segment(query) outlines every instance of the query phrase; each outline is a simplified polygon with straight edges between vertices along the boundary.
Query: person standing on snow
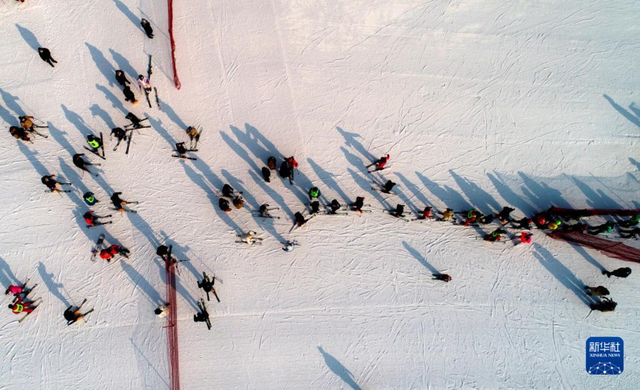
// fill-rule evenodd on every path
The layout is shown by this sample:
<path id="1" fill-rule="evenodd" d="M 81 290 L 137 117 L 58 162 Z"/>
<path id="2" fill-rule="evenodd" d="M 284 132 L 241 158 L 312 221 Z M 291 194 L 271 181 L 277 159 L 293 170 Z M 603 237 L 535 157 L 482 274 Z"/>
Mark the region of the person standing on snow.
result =
<path id="1" fill-rule="evenodd" d="M 94 211 L 87 211 L 83 216 L 84 219 L 87 224 L 88 229 L 89 228 L 101 225 L 110 224 L 112 223 L 112 221 L 100 222 L 99 220 L 101 219 L 108 218 L 112 217 L 112 215 L 102 216 L 93 215 Z"/>
<path id="2" fill-rule="evenodd" d="M 121 70 L 116 70 L 115 73 L 115 78 L 118 83 L 123 87 L 126 87 L 130 82 L 126 77 L 125 73 Z"/>
<path id="3" fill-rule="evenodd" d="M 351 209 L 356 212 L 362 214 L 362 208 L 364 205 L 363 203 L 365 199 L 365 197 L 357 197 L 355 202 L 354 203 L 350 205 Z"/>
<path id="4" fill-rule="evenodd" d="M 100 257 L 108 262 L 110 262 L 112 258 L 116 255 L 121 255 L 126 258 L 129 258 L 129 254 L 130 252 L 129 250 L 118 245 L 112 245 L 100 251 Z"/>
<path id="5" fill-rule="evenodd" d="M 320 190 L 316 187 L 312 187 L 309 191 L 308 195 L 309 195 L 310 200 L 312 201 L 315 199 L 320 198 L 318 197 L 322 195 L 321 194 Z"/>
<path id="6" fill-rule="evenodd" d="M 389 180 L 381 187 L 381 191 L 384 193 L 391 194 L 392 192 L 393 187 L 397 184 L 396 183 L 391 181 L 392 180 Z"/>
<path id="7" fill-rule="evenodd" d="M 297 211 L 294 215 L 294 226 L 299 227 L 303 226 L 308 220 L 309 219 L 305 219 L 302 213 L 298 212 Z"/>
<path id="8" fill-rule="evenodd" d="M 142 122 L 149 119 L 145 117 L 145 118 L 142 119 L 138 118 L 134 113 L 128 112 L 125 118 L 131 122 L 131 126 L 135 129 L 138 129 L 143 127 L 141 123 Z M 127 126 L 124 127 L 128 127 L 128 124 Z"/>
<path id="9" fill-rule="evenodd" d="M 428 206 L 427 205 L 419 215 L 417 219 L 422 220 L 432 219 L 433 217 L 431 213 L 432 211 L 432 207 Z"/>
<path id="10" fill-rule="evenodd" d="M 18 296 L 16 301 L 13 303 L 8 305 L 8 308 L 11 309 L 14 314 L 27 313 L 34 311 L 37 306 L 32 302 L 24 302 L 21 300 L 23 299 Z"/>
<path id="11" fill-rule="evenodd" d="M 168 309 L 169 304 L 166 304 L 166 306 L 164 305 L 159 305 L 158 308 L 155 309 L 154 312 L 158 317 L 162 318 L 166 317 L 169 313 L 169 307 Z"/>
<path id="12" fill-rule="evenodd" d="M 33 121 L 34 117 L 32 116 L 19 116 L 20 126 L 24 129 L 28 131 L 34 131 L 34 128 L 48 128 L 48 126 L 36 125 Z"/>
<path id="13" fill-rule="evenodd" d="M 634 214 L 629 220 L 620 222 L 619 221 L 618 225 L 623 228 L 629 228 L 635 226 L 637 226 L 640 222 L 640 214 Z"/>
<path id="14" fill-rule="evenodd" d="M 123 192 L 116 192 L 111 196 L 111 200 L 116 210 L 123 212 L 127 211 L 124 207 L 123 205 L 125 205 L 129 203 L 135 203 L 133 202 L 129 202 L 121 199 L 120 196 Z"/>
<path id="15" fill-rule="evenodd" d="M 97 154 L 99 154 L 99 149 L 103 147 L 102 140 L 98 137 L 94 136 L 93 134 L 89 134 L 87 137 L 87 144 L 91 147 L 91 151 Z"/>
<path id="16" fill-rule="evenodd" d="M 143 18 L 140 23 L 144 31 L 148 37 L 148 38 L 153 39 L 153 30 L 148 20 L 147 20 Z"/>
<path id="17" fill-rule="evenodd" d="M 71 185 L 71 183 L 64 183 L 56 181 L 54 178 L 57 175 L 46 175 L 41 178 L 41 182 L 47 186 L 51 192 L 61 191 L 57 188 L 57 184 L 64 185 Z"/>
<path id="18" fill-rule="evenodd" d="M 249 231 L 249 232 L 236 235 L 240 238 L 240 242 L 243 242 L 248 244 L 251 245 L 259 241 L 261 242 L 264 239 L 259 237 L 254 237 L 258 234 L 254 231 Z"/>
<path id="19" fill-rule="evenodd" d="M 503 208 L 497 216 L 502 225 L 504 225 L 509 222 L 511 222 L 511 220 L 510 213 L 514 211 L 516 209 L 508 207 L 503 207 Z"/>
<path id="20" fill-rule="evenodd" d="M 501 239 L 501 235 L 507 232 L 504 229 L 500 228 L 498 228 L 491 233 L 487 235 L 486 235 L 484 239 L 491 242 L 500 241 Z"/>
<path id="21" fill-rule="evenodd" d="M 329 205 L 328 207 L 330 208 L 330 214 L 336 214 L 337 211 L 341 209 L 342 205 L 335 199 L 333 199 Z"/>
<path id="22" fill-rule="evenodd" d="M 623 267 L 625 268 L 620 268 L 615 270 L 611 272 L 605 270 L 601 272 L 603 273 L 601 274 L 605 275 L 610 278 L 612 275 L 621 278 L 625 278 L 629 276 L 632 272 L 631 268 L 627 267 Z"/>
<path id="23" fill-rule="evenodd" d="M 87 167 L 88 166 L 92 166 L 97 165 L 90 162 L 88 162 L 84 161 L 83 156 L 86 156 L 85 155 L 81 153 L 79 154 L 75 154 L 72 159 L 73 164 L 80 169 L 87 172 L 91 173 Z"/>
<path id="24" fill-rule="evenodd" d="M 451 208 L 446 208 L 442 213 L 442 218 L 438 218 L 437 220 L 440 221 L 446 221 L 451 219 L 452 221 L 453 217 L 453 212 Z"/>
<path id="25" fill-rule="evenodd" d="M 439 274 L 432 274 L 432 280 L 440 280 L 448 283 L 448 282 L 452 280 L 451 276 L 447 274 L 437 273 Z"/>
<path id="26" fill-rule="evenodd" d="M 605 223 L 604 224 L 592 227 L 587 231 L 588 233 L 593 235 L 597 235 L 601 233 L 610 233 L 612 232 L 615 225 L 613 222 L 609 221 Z"/>
<path id="27" fill-rule="evenodd" d="M 146 77 L 142 75 L 138 75 L 138 84 L 140 91 L 145 93 L 147 94 L 151 92 L 152 88 L 150 84 L 150 80 Z"/>
<path id="28" fill-rule="evenodd" d="M 367 168 L 371 167 L 371 166 L 375 165 L 375 171 L 378 171 L 384 169 L 385 166 L 390 158 L 390 156 L 388 153 L 387 155 L 380 158 L 378 160 L 371 164 L 366 167 Z"/>
<path id="29" fill-rule="evenodd" d="M 54 67 L 53 63 L 57 63 L 57 61 L 56 60 L 52 58 L 50 51 L 46 48 L 42 47 L 38 48 L 38 53 L 41 59 L 46 62 L 53 67 Z"/>
<path id="30" fill-rule="evenodd" d="M 236 209 L 240 209 L 244 207 L 244 203 L 245 203 L 243 198 L 241 195 L 237 195 L 233 200 L 232 202 L 234 206 Z"/>
<path id="31" fill-rule="evenodd" d="M 11 134 L 14 138 L 19 139 L 25 142 L 29 142 L 33 143 L 28 133 L 23 129 L 16 126 L 11 126 L 9 130 Z"/>
<path id="32" fill-rule="evenodd" d="M 230 205 L 228 200 L 224 198 L 220 198 L 219 201 L 219 208 L 226 213 L 230 213 L 231 210 Z"/>
<path id="33" fill-rule="evenodd" d="M 91 192 L 87 192 L 83 194 L 83 199 L 87 205 L 92 206 L 99 202 L 95 196 L 95 194 Z"/>
<path id="34" fill-rule="evenodd" d="M 398 204 L 395 209 L 389 210 L 389 214 L 397 218 L 403 218 L 405 217 L 404 212 L 404 205 Z"/>
<path id="35" fill-rule="evenodd" d="M 123 93 L 125 97 L 125 101 L 127 101 L 135 105 L 138 103 L 137 98 L 136 100 L 135 95 L 131 90 L 129 86 L 124 86 L 123 91 Z"/>

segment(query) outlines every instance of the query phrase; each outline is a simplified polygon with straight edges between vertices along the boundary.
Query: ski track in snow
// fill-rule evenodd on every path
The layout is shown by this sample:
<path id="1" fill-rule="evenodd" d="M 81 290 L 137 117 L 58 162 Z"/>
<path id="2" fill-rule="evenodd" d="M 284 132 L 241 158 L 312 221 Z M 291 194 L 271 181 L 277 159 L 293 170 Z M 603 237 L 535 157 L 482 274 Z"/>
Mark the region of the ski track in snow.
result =
<path id="1" fill-rule="evenodd" d="M 640 8 L 631 0 L 614 2 L 549 1 L 545 3 L 399 0 L 296 2 L 282 0 L 230 2 L 173 2 L 180 91 L 173 88 L 166 3 L 147 0 L 6 2 L 1 7 L 0 119 L 6 129 L 25 113 L 47 122 L 49 138 L 20 145 L 6 133 L 0 145 L 0 214 L 0 284 L 5 287 L 29 277 L 44 304 L 22 324 L 7 310 L 0 324 L 0 389 L 166 389 L 170 385 L 165 323 L 152 313 L 165 299 L 165 270 L 154 250 L 161 243 L 172 244 L 180 262 L 177 283 L 181 384 L 184 389 L 347 389 L 543 389 L 634 389 L 640 362 L 636 266 L 550 239 L 534 229 L 535 245 L 491 243 L 476 239 L 499 226 L 466 227 L 430 221 L 406 223 L 381 212 L 402 203 L 410 215 L 429 205 L 439 210 L 476 208 L 487 214 L 511 204 L 517 219 L 553 205 L 580 208 L 640 208 L 640 166 L 636 160 L 640 125 L 635 68 L 639 44 L 633 27 Z M 626 341 L 625 373 L 619 377 L 592 378 L 584 373 L 584 342 L 589 336 L 620 336 Z M 324 204 L 335 198 L 345 205 L 363 195 L 372 213 L 317 217 L 288 235 L 295 212 L 305 210 L 311 185 L 320 187 Z M 146 72 L 149 53 L 154 56 L 153 84 L 158 88 L 162 111 L 149 107 L 136 85 L 137 107 L 124 102 L 112 71 L 122 68 L 132 82 Z M 213 330 L 191 320 L 203 293 L 195 286 L 204 271 L 225 281 L 215 283 L 221 302 L 208 302 Z M 109 139 L 110 127 L 124 125 L 127 111 L 148 116 L 151 128 L 135 131 L 128 156 Z M 269 156 L 295 156 L 301 165 L 293 186 L 273 172 L 271 183 L 264 183 L 260 170 Z M 580 284 L 605 285 L 619 304 L 615 313 L 589 313 Z M 90 251 L 100 233 L 131 250 L 131 259 L 91 262 Z M 169 158 L 175 143 L 187 140 L 183 129 L 190 124 L 205 128 L 193 161 Z M 98 195 L 97 214 L 113 214 L 113 224 L 87 230 L 81 215 L 87 210 L 81 195 L 89 189 Z M 228 215 L 219 210 L 217 193 L 225 182 L 244 193 L 247 206 Z M 85 298 L 94 311 L 84 322 L 67 327 L 61 312 Z M 47 194 L 38 179 L 49 172 L 73 183 L 72 193 Z M 101 165 L 98 178 L 78 172 L 70 160 L 78 151 Z M 107 161 L 84 151 L 84 137 L 104 132 Z M 110 211 L 109 195 L 120 190 L 138 214 Z M 265 241 L 252 247 L 234 243 L 235 233 L 255 229 Z M 386 153 L 392 154 L 388 170 L 368 175 L 364 167 Z M 370 181 L 395 180 L 397 197 L 370 190 Z M 605 278 L 600 271 L 625 266 L 635 271 L 628 279 Z M 280 220 L 265 220 L 250 213 L 267 202 Z M 38 58 L 36 47 L 47 46 L 58 63 L 53 69 Z M 147 40 L 138 24 L 142 16 L 152 23 L 156 38 Z M 289 254 L 282 251 L 281 242 L 295 238 L 302 244 Z M 452 275 L 451 283 L 431 280 L 438 271 Z"/>

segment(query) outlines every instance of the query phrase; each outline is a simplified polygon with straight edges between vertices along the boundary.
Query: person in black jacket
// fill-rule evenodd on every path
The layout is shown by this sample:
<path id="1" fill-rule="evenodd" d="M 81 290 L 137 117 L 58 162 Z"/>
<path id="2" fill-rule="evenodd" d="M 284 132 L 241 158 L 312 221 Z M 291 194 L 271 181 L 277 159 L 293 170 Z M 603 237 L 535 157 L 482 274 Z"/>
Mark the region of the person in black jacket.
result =
<path id="1" fill-rule="evenodd" d="M 147 20 L 143 18 L 140 23 L 146 34 L 150 39 L 153 39 L 153 30 L 148 20 Z"/>
<path id="2" fill-rule="evenodd" d="M 115 72 L 115 76 L 116 80 L 120 85 L 124 87 L 128 84 L 130 84 L 130 82 L 126 77 L 125 73 L 121 70 L 116 70 Z"/>
<path id="3" fill-rule="evenodd" d="M 57 63 L 57 61 L 56 60 L 52 58 L 50 51 L 46 48 L 44 48 L 40 47 L 39 49 L 38 47 L 38 52 L 42 60 L 46 62 L 53 67 L 54 67 L 53 63 Z"/>

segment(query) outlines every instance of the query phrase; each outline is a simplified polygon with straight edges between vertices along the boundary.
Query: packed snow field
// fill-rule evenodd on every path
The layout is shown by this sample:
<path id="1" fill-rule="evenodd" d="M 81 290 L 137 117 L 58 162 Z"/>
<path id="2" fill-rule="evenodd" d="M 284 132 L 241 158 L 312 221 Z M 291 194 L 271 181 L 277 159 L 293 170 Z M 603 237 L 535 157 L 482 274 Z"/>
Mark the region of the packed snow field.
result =
<path id="1" fill-rule="evenodd" d="M 413 213 L 427 206 L 496 213 L 504 206 L 515 207 L 514 217 L 530 216 L 549 207 L 640 208 L 640 113 L 637 70 L 639 2 L 631 0 L 588 2 L 574 0 L 524 1 L 324 0 L 174 1 L 174 24 L 181 91 L 173 86 L 166 2 L 149 0 L 7 1 L 0 5 L 0 119 L 6 129 L 0 147 L 0 282 L 4 288 L 29 278 L 44 303 L 20 325 L 8 308 L 0 321 L 0 389 L 163 389 L 171 387 L 165 322 L 152 311 L 165 300 L 165 268 L 155 253 L 157 245 L 170 244 L 179 259 L 178 296 L 180 378 L 182 389 L 636 389 L 639 378 L 640 267 L 549 238 L 535 229 L 532 244 L 490 243 L 478 239 L 499 225 L 472 227 L 433 222 L 404 222 L 381 211 L 403 203 Z M 585 340 L 592 336 L 619 336 L 625 340 L 625 372 L 618 376 L 589 376 L 585 369 Z M 290 233 L 294 212 L 305 210 L 310 186 L 318 186 L 324 200 L 347 204 L 364 195 L 372 213 L 317 217 Z M 146 72 L 149 53 L 154 56 L 153 86 L 157 87 L 161 109 L 149 107 L 137 87 L 132 88 L 140 102 L 135 107 L 125 100 L 113 74 L 119 68 L 133 81 Z M 208 302 L 213 329 L 192 321 L 203 292 L 196 287 L 203 271 L 220 278 L 215 287 L 222 303 Z M 293 186 L 275 174 L 267 184 L 259 172 L 269 156 L 295 156 L 300 165 Z M 148 117 L 151 128 L 135 131 L 128 155 L 109 138 L 110 128 L 125 125 L 128 112 Z M 31 144 L 13 139 L 7 130 L 24 114 L 34 115 L 50 127 Z M 615 313 L 588 312 L 583 285 L 605 285 L 618 305 Z M 91 262 L 91 249 L 101 232 L 109 244 L 120 244 L 131 250 L 130 259 Z M 190 124 L 204 129 L 194 161 L 171 157 L 176 142 L 189 141 L 183 130 Z M 99 214 L 114 214 L 112 224 L 87 230 L 82 216 L 88 209 L 81 196 L 92 190 L 100 201 L 93 209 Z M 244 193 L 246 208 L 226 214 L 218 208 L 218 194 L 225 182 Z M 86 308 L 96 308 L 85 320 L 68 327 L 61 313 L 86 298 Z M 39 178 L 47 173 L 73 183 L 72 193 L 47 193 Z M 118 190 L 124 199 L 139 201 L 138 214 L 113 212 L 108 198 Z M 87 134 L 105 135 L 106 161 L 84 150 Z M 100 164 L 98 178 L 79 171 L 70 161 L 76 152 Z M 395 180 L 397 197 L 371 191 L 371 180 Z M 236 232 L 259 231 L 263 245 L 238 244 Z M 389 169 L 369 175 L 365 166 L 389 152 Z M 628 279 L 606 278 L 600 271 L 629 266 L 634 271 Z M 268 202 L 280 219 L 264 220 L 249 212 Z M 58 62 L 54 68 L 38 58 L 37 47 L 47 47 Z M 150 20 L 156 35 L 149 40 L 139 25 L 141 17 Z M 284 253 L 281 242 L 297 238 L 301 246 Z M 453 276 L 448 284 L 431 278 L 439 271 Z"/>

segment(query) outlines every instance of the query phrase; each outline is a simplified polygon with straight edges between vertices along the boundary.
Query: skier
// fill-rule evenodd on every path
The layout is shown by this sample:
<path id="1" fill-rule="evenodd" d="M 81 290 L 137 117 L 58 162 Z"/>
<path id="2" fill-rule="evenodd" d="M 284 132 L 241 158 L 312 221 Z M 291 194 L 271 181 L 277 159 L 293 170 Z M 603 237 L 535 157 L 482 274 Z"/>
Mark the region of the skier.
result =
<path id="1" fill-rule="evenodd" d="M 36 309 L 37 305 L 35 305 L 33 301 L 27 302 L 23 302 L 21 298 L 18 296 L 16 301 L 13 303 L 8 305 L 8 308 L 11 309 L 14 314 L 26 313 L 30 313 Z"/>
<path id="2" fill-rule="evenodd" d="M 382 187 L 381 191 L 384 193 L 391 194 L 393 187 L 397 184 L 389 180 L 388 180 Z"/>
<path id="3" fill-rule="evenodd" d="M 162 258 L 165 262 L 168 262 L 170 259 L 170 250 L 167 246 L 163 245 L 160 245 L 157 249 L 156 254 Z"/>
<path id="4" fill-rule="evenodd" d="M 150 80 L 146 77 L 142 75 L 138 75 L 138 84 L 140 91 L 146 93 L 144 94 L 149 94 L 152 90 L 152 88 L 150 84 Z"/>
<path id="5" fill-rule="evenodd" d="M 617 303 L 610 299 L 606 297 L 604 297 L 602 301 L 598 303 L 595 303 L 590 305 L 591 310 L 595 310 L 603 312 L 615 311 L 616 306 L 617 308 Z"/>
<path id="6" fill-rule="evenodd" d="M 169 307 L 167 306 L 170 306 L 168 303 L 166 305 L 160 304 L 154 311 L 154 312 L 158 317 L 162 318 L 166 317 L 169 313 Z"/>
<path id="7" fill-rule="evenodd" d="M 515 235 L 517 236 L 513 239 L 520 239 L 520 242 L 524 244 L 530 244 L 532 241 L 532 233 L 526 232 L 522 232 L 518 234 Z"/>
<path id="8" fill-rule="evenodd" d="M 295 246 L 299 245 L 297 240 L 289 240 L 284 243 L 283 251 L 290 252 L 294 250 L 295 248 Z"/>
<path id="9" fill-rule="evenodd" d="M 483 217 L 484 217 L 484 215 L 475 209 L 472 209 L 466 212 L 463 212 L 463 214 L 466 214 L 466 218 L 467 218 L 464 224 L 465 227 L 470 225 L 470 224 L 475 222 L 479 219 Z"/>
<path id="10" fill-rule="evenodd" d="M 86 204 L 90 206 L 92 206 L 99 202 L 95 197 L 95 195 L 91 192 L 85 192 L 87 193 L 83 194 L 83 198 Z"/>
<path id="11" fill-rule="evenodd" d="M 543 229 L 547 226 L 550 220 L 552 219 L 550 214 L 546 212 L 542 212 L 537 214 L 536 214 L 533 219 L 534 222 L 538 228 Z"/>
<path id="12" fill-rule="evenodd" d="M 142 122 L 146 120 L 148 120 L 148 118 L 139 119 L 136 115 L 130 112 L 128 112 L 128 114 L 124 118 L 130 121 L 131 121 L 131 125 L 134 129 L 138 129 L 143 127 L 141 123 Z M 129 126 L 125 126 L 125 128 L 127 127 Z"/>
<path id="13" fill-rule="evenodd" d="M 140 23 L 147 36 L 151 39 L 153 39 L 153 30 L 150 24 L 147 20 L 143 18 Z"/>
<path id="14" fill-rule="evenodd" d="M 248 244 L 251 245 L 258 241 L 262 242 L 263 238 L 257 237 L 254 236 L 258 234 L 254 231 L 248 231 L 250 232 L 240 234 L 236 236 L 240 238 L 240 242 L 243 242 Z"/>
<path id="15" fill-rule="evenodd" d="M 319 211 L 320 204 L 318 201 L 315 201 L 311 202 L 309 206 L 310 206 L 311 212 L 312 215 L 317 214 Z"/>
<path id="16" fill-rule="evenodd" d="M 263 179 L 268 183 L 270 183 L 270 179 L 271 173 L 270 169 L 266 167 L 263 167 L 261 170 L 262 176 L 263 174 Z"/>
<path id="17" fill-rule="evenodd" d="M 375 165 L 375 171 L 383 170 L 390 157 L 388 153 L 387 155 L 382 157 L 373 163 L 367 166 L 367 168 L 371 167 L 371 166 Z"/>
<path id="18" fill-rule="evenodd" d="M 120 196 L 123 192 L 116 192 L 111 196 L 111 200 L 113 204 L 115 209 L 122 212 L 129 211 L 122 206 L 131 203 L 136 203 L 138 202 L 134 202 L 126 201 L 121 199 Z"/>
<path id="19" fill-rule="evenodd" d="M 433 277 L 432 280 L 440 280 L 446 282 L 448 282 L 452 280 L 451 276 L 447 274 L 437 273 L 439 274 L 432 274 Z"/>
<path id="20" fill-rule="evenodd" d="M 500 228 L 498 228 L 488 235 L 486 235 L 484 239 L 487 241 L 491 242 L 500 241 L 501 239 L 501 235 L 507 232 L 504 229 Z"/>
<path id="21" fill-rule="evenodd" d="M 126 77 L 125 73 L 121 70 L 116 70 L 115 72 L 115 76 L 116 80 L 122 87 L 126 87 L 130 82 Z"/>
<path id="22" fill-rule="evenodd" d="M 63 191 L 64 192 L 68 192 L 70 191 L 61 190 L 57 188 L 57 184 L 64 185 L 71 185 L 71 183 L 65 183 L 56 181 L 54 178 L 57 175 L 46 175 L 41 178 L 41 182 L 47 186 L 51 192 Z"/>
<path id="23" fill-rule="evenodd" d="M 337 211 L 341 209 L 342 205 L 335 199 L 333 199 L 329 205 L 328 207 L 330 208 L 330 214 L 336 214 Z"/>
<path id="24" fill-rule="evenodd" d="M 500 222 L 504 225 L 509 222 L 511 221 L 510 213 L 514 211 L 516 209 L 508 207 L 504 207 L 501 211 L 497 216 Z"/>
<path id="25" fill-rule="evenodd" d="M 10 285 L 5 292 L 5 295 L 8 295 L 10 293 L 15 297 L 17 297 L 23 293 L 25 289 L 24 284 L 23 286 L 15 285 Z"/>
<path id="26" fill-rule="evenodd" d="M 308 220 L 309 219 L 305 219 L 302 213 L 298 212 L 297 211 L 294 215 L 294 227 L 300 227 L 304 225 Z"/>
<path id="27" fill-rule="evenodd" d="M 584 233 L 589 227 L 587 224 L 583 223 L 577 223 L 573 225 L 563 225 L 563 230 L 569 232 L 579 232 Z"/>
<path id="28" fill-rule="evenodd" d="M 194 315 L 194 322 L 206 322 L 209 330 L 211 329 L 210 324 L 209 314 L 207 311 L 205 305 L 204 307 L 204 302 L 200 303 L 199 301 L 199 304 L 200 312 Z"/>
<path id="29" fill-rule="evenodd" d="M 111 135 L 116 137 L 117 141 L 117 143 L 113 150 L 115 150 L 121 142 L 122 141 L 126 141 L 127 139 L 127 132 L 121 128 L 120 127 L 116 127 L 111 130 Z"/>
<path id="30" fill-rule="evenodd" d="M 618 223 L 619 226 L 624 228 L 628 228 L 633 226 L 637 226 L 640 222 L 640 214 L 634 214 L 629 220 Z"/>
<path id="31" fill-rule="evenodd" d="M 638 237 L 640 234 L 640 228 L 635 228 L 631 230 L 620 230 L 620 237 L 623 238 L 631 238 L 638 239 Z"/>
<path id="32" fill-rule="evenodd" d="M 233 198 L 235 194 L 235 190 L 228 184 L 224 184 L 222 190 L 222 196 L 230 198 Z"/>
<path id="33" fill-rule="evenodd" d="M 259 209 L 259 213 L 260 217 L 267 218 L 273 218 L 269 212 L 270 210 L 274 210 L 276 209 L 271 209 L 269 208 L 269 204 L 262 204 Z"/>
<path id="34" fill-rule="evenodd" d="M 611 272 L 605 270 L 601 272 L 603 273 L 601 274 L 608 276 L 606 277 L 611 277 L 612 275 L 617 277 L 624 278 L 628 277 L 631 273 L 632 272 L 631 268 L 627 267 L 623 267 L 625 268 L 620 268 L 615 270 Z"/>
<path id="35" fill-rule="evenodd" d="M 279 171 L 279 176 L 280 174 L 281 178 L 289 178 L 291 175 L 292 170 L 289 166 L 287 162 L 288 161 L 283 161 L 281 164 Z"/>
<path id="36" fill-rule="evenodd" d="M 185 129 L 185 133 L 189 136 L 190 141 L 193 142 L 194 138 L 195 140 L 198 134 L 198 130 L 197 128 L 193 126 L 190 126 Z"/>
<path id="37" fill-rule="evenodd" d="M 73 164 L 80 169 L 87 172 L 91 173 L 87 167 L 88 166 L 100 165 L 98 164 L 92 164 L 94 163 L 84 161 L 83 156 L 86 156 L 85 155 L 81 153 L 79 154 L 75 154 L 72 159 Z"/>
<path id="38" fill-rule="evenodd" d="M 478 218 L 478 222 L 482 224 L 489 224 L 493 222 L 495 218 L 496 217 L 492 214 L 488 214 L 490 215 L 483 215 Z"/>
<path id="39" fill-rule="evenodd" d="M 211 279 L 204 271 L 203 273 L 203 277 L 202 281 L 198 281 L 197 284 L 198 288 L 202 288 L 205 292 L 207 296 L 207 301 L 210 301 L 209 294 L 211 292 L 213 293 L 216 298 L 218 302 L 220 302 L 219 297 L 218 299 L 217 293 L 214 287 L 215 280 L 215 276 Z"/>
<path id="40" fill-rule="evenodd" d="M 11 126 L 9 130 L 11 135 L 15 138 L 21 140 L 25 142 L 29 142 L 33 143 L 28 134 L 24 129 L 15 126 Z"/>
<path id="41" fill-rule="evenodd" d="M 94 134 L 89 134 L 87 137 L 87 144 L 91 147 L 91 151 L 96 154 L 99 154 L 99 151 L 103 146 L 102 142 L 100 138 L 93 135 Z"/>
<path id="42" fill-rule="evenodd" d="M 293 156 L 286 158 L 282 165 L 281 164 L 280 174 L 283 178 L 288 176 L 290 184 L 293 184 L 294 176 L 294 170 L 298 167 L 298 163 Z M 284 168 L 284 173 L 283 170 L 283 166 Z"/>
<path id="43" fill-rule="evenodd" d="M 603 297 L 610 294 L 609 290 L 603 286 L 599 286 L 595 287 L 585 286 L 585 289 L 589 291 L 585 292 L 590 296 Z"/>
<path id="44" fill-rule="evenodd" d="M 404 213 L 404 205 L 398 204 L 395 209 L 389 210 L 389 214 L 397 218 L 403 218 L 405 217 L 403 213 Z"/>
<path id="45" fill-rule="evenodd" d="M 451 219 L 453 219 L 453 213 L 452 209 L 448 208 L 446 208 L 442 213 L 442 218 L 436 219 L 439 221 L 445 221 Z"/>
<path id="46" fill-rule="evenodd" d="M 232 202 L 234 206 L 236 209 L 240 209 L 244 207 L 244 203 L 245 203 L 243 198 L 241 195 L 237 195 L 233 200 Z"/>
<path id="47" fill-rule="evenodd" d="M 40 47 L 39 49 L 38 47 L 38 52 L 41 59 L 46 62 L 53 67 L 54 67 L 53 63 L 57 63 L 57 61 L 56 60 L 52 58 L 50 51 L 46 48 Z"/>
<path id="48" fill-rule="evenodd" d="M 276 168 L 276 158 L 273 156 L 269 156 L 267 160 L 267 165 L 270 170 L 275 170 Z"/>
<path id="49" fill-rule="evenodd" d="M 100 251 L 100 257 L 108 262 L 110 262 L 113 257 L 118 254 L 121 255 L 126 258 L 129 258 L 129 253 L 131 252 L 127 249 L 118 245 L 112 245 Z"/>
<path id="50" fill-rule="evenodd" d="M 556 230 L 560 228 L 562 224 L 562 221 L 558 219 L 552 221 L 547 224 L 547 228 L 552 231 Z"/>
<path id="51" fill-rule="evenodd" d="M 613 222 L 609 221 L 605 223 L 597 226 L 592 227 L 587 231 L 588 233 L 593 235 L 597 235 L 601 233 L 610 233 L 612 232 L 615 225 Z"/>
<path id="52" fill-rule="evenodd" d="M 230 213 L 231 209 L 230 210 L 229 202 L 228 200 L 224 198 L 220 198 L 219 203 L 219 205 L 220 209 L 226 213 Z"/>
<path id="53" fill-rule="evenodd" d="M 87 211 L 83 216 L 88 228 L 112 223 L 112 221 L 101 222 L 98 220 L 105 218 L 110 218 L 111 216 L 112 215 L 102 216 L 93 215 L 94 211 Z"/>
<path id="54" fill-rule="evenodd" d="M 362 214 L 362 207 L 364 206 L 363 202 L 364 202 L 365 197 L 357 197 L 355 202 L 350 206 L 352 210 L 361 214 Z"/>
<path id="55" fill-rule="evenodd" d="M 316 187 L 312 187 L 309 191 L 309 193 L 308 194 L 311 201 L 318 198 L 321 194 L 320 190 Z"/>
<path id="56" fill-rule="evenodd" d="M 93 309 L 88 312 L 84 314 L 80 313 L 81 308 L 86 301 L 86 298 L 79 307 L 75 307 L 72 305 L 67 308 L 64 312 L 63 315 L 65 320 L 67 320 L 67 325 L 69 326 L 82 319 L 84 319 L 84 316 L 93 311 Z"/>
<path id="57" fill-rule="evenodd" d="M 511 220 L 511 224 L 512 224 L 514 228 L 527 230 L 531 229 L 531 224 L 533 221 L 532 219 L 525 217 L 523 217 L 523 218 L 517 221 L 515 221 Z"/>
<path id="58" fill-rule="evenodd" d="M 428 206 L 425 206 L 425 207 L 423 210 L 419 215 L 417 219 L 421 220 L 432 219 L 433 217 L 431 213 L 432 211 L 432 207 Z"/>
<path id="59" fill-rule="evenodd" d="M 135 99 L 135 95 L 132 91 L 128 85 L 123 87 L 123 93 L 125 97 L 125 101 L 131 102 L 134 105 L 138 104 L 138 102 L 136 98 Z"/>
<path id="60" fill-rule="evenodd" d="M 19 118 L 20 124 L 20 126 L 24 129 L 28 131 L 34 131 L 34 128 L 48 128 L 48 126 L 46 126 L 36 125 L 33 121 L 34 117 L 32 116 L 20 116 Z"/>
<path id="61" fill-rule="evenodd" d="M 176 150 L 177 153 L 179 157 L 184 158 L 186 157 L 186 153 L 189 151 L 185 146 L 185 142 L 180 142 L 175 144 Z"/>

